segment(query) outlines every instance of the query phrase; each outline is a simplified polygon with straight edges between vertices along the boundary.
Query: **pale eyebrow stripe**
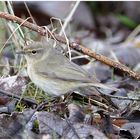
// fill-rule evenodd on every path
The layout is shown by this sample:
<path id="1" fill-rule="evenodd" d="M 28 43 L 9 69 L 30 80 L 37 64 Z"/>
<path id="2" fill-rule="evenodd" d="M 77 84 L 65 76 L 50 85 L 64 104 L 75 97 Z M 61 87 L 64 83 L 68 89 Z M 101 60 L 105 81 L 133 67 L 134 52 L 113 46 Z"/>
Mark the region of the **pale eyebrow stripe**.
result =
<path id="1" fill-rule="evenodd" d="M 35 51 L 39 52 L 43 50 L 43 48 L 31 48 L 33 49 L 25 50 L 25 51 L 29 53 L 33 52 L 31 51 Z"/>

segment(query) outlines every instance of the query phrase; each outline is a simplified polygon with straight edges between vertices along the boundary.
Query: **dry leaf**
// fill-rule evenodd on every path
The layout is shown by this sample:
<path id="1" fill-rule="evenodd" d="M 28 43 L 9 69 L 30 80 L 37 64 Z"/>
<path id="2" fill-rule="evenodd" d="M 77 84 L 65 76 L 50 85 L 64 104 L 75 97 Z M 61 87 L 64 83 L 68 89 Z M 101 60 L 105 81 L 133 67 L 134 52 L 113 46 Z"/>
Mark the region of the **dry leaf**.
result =
<path id="1" fill-rule="evenodd" d="M 7 139 L 14 138 L 27 138 L 29 134 L 29 131 L 26 132 L 26 136 L 25 133 L 23 133 L 26 127 L 26 125 L 30 119 L 34 111 L 35 110 L 29 110 L 31 109 L 27 110 L 21 113 L 15 112 L 10 115 L 5 114 L 1 114 L 0 117 L 0 138 L 4 139 L 9 138 Z"/>
<path id="2" fill-rule="evenodd" d="M 128 123 L 124 124 L 121 128 L 120 133 L 122 135 L 130 134 L 126 136 L 124 137 L 126 138 L 132 138 L 130 139 L 135 138 L 135 139 L 139 137 L 140 137 L 140 123 Z"/>
<path id="3" fill-rule="evenodd" d="M 10 94 L 10 92 L 15 94 L 16 95 L 21 95 L 21 93 L 25 90 L 27 81 L 26 80 L 24 77 L 22 77 L 15 75 L 17 76 L 14 76 L 3 78 L 0 79 L 0 89 L 5 90 L 3 91 L 8 91 Z"/>

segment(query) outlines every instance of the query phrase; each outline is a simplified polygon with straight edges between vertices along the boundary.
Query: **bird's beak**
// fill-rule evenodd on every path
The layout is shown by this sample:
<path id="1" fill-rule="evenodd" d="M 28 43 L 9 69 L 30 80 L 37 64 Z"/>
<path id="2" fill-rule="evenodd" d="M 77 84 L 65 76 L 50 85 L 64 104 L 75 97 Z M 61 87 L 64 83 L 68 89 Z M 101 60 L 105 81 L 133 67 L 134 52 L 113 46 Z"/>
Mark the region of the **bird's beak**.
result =
<path id="1" fill-rule="evenodd" d="M 16 54 L 25 54 L 25 51 L 21 50 L 17 51 L 16 50 Z"/>

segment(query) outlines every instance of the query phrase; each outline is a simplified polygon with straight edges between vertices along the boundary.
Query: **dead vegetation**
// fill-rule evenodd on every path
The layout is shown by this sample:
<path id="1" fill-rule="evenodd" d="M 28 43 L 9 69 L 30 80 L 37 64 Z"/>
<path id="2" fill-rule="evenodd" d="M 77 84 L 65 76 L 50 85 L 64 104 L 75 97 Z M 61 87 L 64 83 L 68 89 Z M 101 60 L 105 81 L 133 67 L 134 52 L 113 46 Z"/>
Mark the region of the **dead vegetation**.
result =
<path id="1" fill-rule="evenodd" d="M 140 42 L 139 31 L 139 24 L 136 24 L 137 20 L 131 19 L 132 15 L 126 10 L 126 15 L 121 15 L 117 9 L 113 14 L 106 10 L 106 15 L 103 17 L 99 11 L 100 7 L 107 9 L 99 2 L 91 3 L 95 6 L 91 7 L 95 10 L 93 15 L 86 3 L 82 2 L 50 2 L 50 5 L 56 6 L 57 13 L 48 8 L 47 2 L 38 2 L 34 3 L 30 2 L 25 3 L 7 2 L 0 2 L 0 40 L 1 44 L 0 51 L 0 72 L 1 76 L 0 83 L 0 134 L 0 138 L 68 138 L 66 139 L 85 138 L 95 139 L 102 138 L 139 138 L 140 114 L 140 86 L 139 82 L 140 78 L 140 69 L 139 65 L 140 59 L 140 53 L 139 46 Z M 93 92 L 91 88 L 82 88 L 66 94 L 61 97 L 53 98 L 37 87 L 32 82 L 29 78 L 26 69 L 27 65 L 24 56 L 15 54 L 16 50 L 23 49 L 25 45 L 30 42 L 48 40 L 48 37 L 56 41 L 53 46 L 70 60 L 80 66 L 87 71 L 102 83 L 120 89 L 117 91 L 110 91 L 106 89 L 97 89 L 101 94 L 97 92 Z M 37 10 L 30 8 L 37 5 L 41 6 Z M 108 10 L 111 6 L 111 3 L 106 3 L 106 7 L 108 4 Z M 119 13 L 116 17 L 114 13 L 117 11 Z M 127 2 L 122 5 L 128 7 Z M 60 6 L 62 6 L 62 11 L 59 11 Z M 63 15 L 64 11 L 68 15 Z M 84 19 L 81 18 L 81 12 Z M 49 20 L 51 24 L 48 25 Z M 100 14 L 96 14 L 98 11 Z M 93 7 L 97 8 L 96 10 Z"/>

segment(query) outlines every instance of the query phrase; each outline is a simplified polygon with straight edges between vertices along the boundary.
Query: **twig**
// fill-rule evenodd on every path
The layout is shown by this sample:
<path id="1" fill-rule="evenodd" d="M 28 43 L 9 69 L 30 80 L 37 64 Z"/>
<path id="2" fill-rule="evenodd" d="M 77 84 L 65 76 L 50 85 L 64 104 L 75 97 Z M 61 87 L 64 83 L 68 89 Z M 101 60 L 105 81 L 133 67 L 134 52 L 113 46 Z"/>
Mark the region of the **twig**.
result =
<path id="1" fill-rule="evenodd" d="M 71 43 L 70 46 L 71 47 L 76 50 L 78 50 L 78 51 L 88 55 L 89 56 L 95 58 L 97 60 L 98 60 L 103 63 L 110 66 L 116 68 L 114 69 L 118 69 L 125 73 L 126 73 L 131 77 L 137 80 L 140 80 L 140 74 L 133 71 L 131 69 L 124 65 L 118 62 L 114 61 L 111 59 L 107 57 L 100 54 L 98 54 L 94 52 L 89 49 L 84 47 L 84 46 L 74 43 Z"/>
<path id="2" fill-rule="evenodd" d="M 113 95 L 105 94 L 102 92 L 97 88 L 96 89 L 97 91 L 103 95 L 107 97 L 119 99 L 117 100 L 127 100 L 136 101 L 140 101 L 140 98 L 133 98 L 120 96 Z"/>
<path id="3" fill-rule="evenodd" d="M 38 26 L 27 21 L 28 22 L 23 22 L 26 21 L 18 17 L 7 13 L 1 12 L 0 13 L 0 17 L 11 21 L 15 22 L 19 24 L 23 23 L 22 26 L 24 26 L 34 31 L 35 31 L 44 36 L 46 35 L 46 30 L 42 27 Z"/>
<path id="4" fill-rule="evenodd" d="M 13 98 L 21 100 L 26 102 L 29 103 L 36 105 L 37 105 L 37 102 L 35 101 L 24 97 L 22 98 L 19 96 L 8 92 L 0 89 L 0 94 L 3 94 L 9 97 L 13 97 Z"/>
<path id="5" fill-rule="evenodd" d="M 119 100 L 127 100 L 136 101 L 140 101 L 140 99 L 136 98 L 125 97 L 121 96 L 110 95 L 104 94 L 106 96 L 111 98 L 115 98 Z"/>
<path id="6" fill-rule="evenodd" d="M 55 97 L 52 97 L 52 98 L 41 103 L 37 106 L 36 111 L 38 111 L 42 109 L 45 105 L 50 103 L 51 102 L 55 100 Z M 47 105 L 50 106 L 52 105 Z"/>
<path id="7" fill-rule="evenodd" d="M 71 44 L 70 42 L 70 47 L 89 56 L 94 58 L 99 61 L 105 64 L 115 68 L 116 69 L 118 69 L 125 73 L 126 73 L 131 77 L 137 80 L 140 80 L 140 74 L 133 71 L 126 66 L 109 58 L 99 54 L 97 54 L 89 49 L 85 47 L 74 42 L 72 42 Z M 32 30 L 37 32 L 41 35 L 45 36 L 48 33 L 49 36 L 53 39 L 53 38 L 50 33 L 46 31 L 43 27 L 38 26 L 27 21 L 25 23 L 24 20 L 20 18 L 13 15 L 8 14 L 3 12 L 0 12 L 0 18 L 2 18 L 13 21 L 13 22 L 17 22 L 19 24 L 23 23 L 22 26 L 24 26 Z M 56 40 L 60 42 L 65 44 L 67 43 L 65 38 L 62 37 L 56 34 L 52 33 L 55 36 Z"/>
<path id="8" fill-rule="evenodd" d="M 34 19 L 28 7 L 28 6 L 24 0 L 24 4 L 28 13 L 30 16 L 34 24 L 37 24 Z"/>
<path id="9" fill-rule="evenodd" d="M 21 23 L 12 33 L 10 36 L 1 48 L 0 50 L 0 54 L 1 52 L 6 45 L 9 41 L 13 35 L 14 33 L 15 35 L 15 32 L 19 29 L 20 25 L 21 27 L 23 23 Z M 27 18 L 24 22 L 28 20 L 29 19 L 31 18 Z"/>
<path id="10" fill-rule="evenodd" d="M 60 32 L 59 35 L 62 36 L 62 34 L 65 30 L 68 24 L 72 18 L 72 17 L 80 3 L 80 1 L 76 1 L 74 6 L 69 14 L 65 20 L 64 25 L 63 23 L 63 27 Z"/>
<path id="11" fill-rule="evenodd" d="M 133 41 L 134 37 L 140 32 L 140 23 L 129 35 L 125 41 L 125 42 L 129 41 Z"/>

